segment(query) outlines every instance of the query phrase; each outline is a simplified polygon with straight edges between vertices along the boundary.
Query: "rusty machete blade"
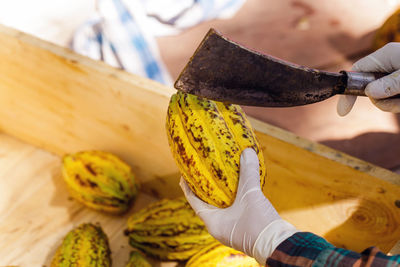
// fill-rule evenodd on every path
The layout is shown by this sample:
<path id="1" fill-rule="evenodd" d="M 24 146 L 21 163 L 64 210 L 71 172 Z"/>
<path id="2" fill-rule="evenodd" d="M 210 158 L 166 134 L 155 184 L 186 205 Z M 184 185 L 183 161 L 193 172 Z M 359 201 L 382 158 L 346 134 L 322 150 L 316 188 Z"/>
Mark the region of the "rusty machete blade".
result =
<path id="1" fill-rule="evenodd" d="M 175 83 L 175 88 L 182 91 L 218 101 L 247 105 L 273 107 L 285 107 L 309 104 L 324 100 L 334 95 L 344 93 L 346 82 L 346 74 L 326 72 L 308 68 L 291 63 L 250 50 L 225 38 L 212 28 L 207 34 L 182 72 Z"/>

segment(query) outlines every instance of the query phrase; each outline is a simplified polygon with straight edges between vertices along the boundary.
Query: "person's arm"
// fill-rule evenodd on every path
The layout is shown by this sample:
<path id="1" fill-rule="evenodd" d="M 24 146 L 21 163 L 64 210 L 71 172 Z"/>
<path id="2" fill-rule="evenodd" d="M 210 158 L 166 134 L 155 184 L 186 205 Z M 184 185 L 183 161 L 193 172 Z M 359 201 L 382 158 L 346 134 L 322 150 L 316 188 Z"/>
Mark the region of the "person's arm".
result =
<path id="1" fill-rule="evenodd" d="M 366 87 L 365 92 L 375 106 L 384 111 L 396 113 L 400 113 L 400 98 L 396 99 L 390 99 L 390 97 L 400 94 L 400 43 L 390 43 L 371 54 L 361 59 L 354 64 L 352 68 L 353 71 L 362 72 L 376 72 L 391 73 L 391 74 L 372 82 Z M 337 107 L 337 111 L 340 116 L 345 116 L 350 112 L 356 100 L 357 96 L 346 95 L 342 95 L 339 99 Z"/>
<path id="2" fill-rule="evenodd" d="M 275 249 L 280 243 L 297 232 L 296 228 L 287 222 L 281 219 L 275 209 L 263 193 L 260 186 L 259 163 L 257 155 L 253 149 L 245 149 L 242 154 L 240 160 L 240 176 L 236 198 L 232 205 L 228 208 L 222 209 L 215 207 L 204 202 L 195 195 L 186 183 L 181 177 L 181 186 L 188 201 L 197 214 L 204 222 L 210 234 L 223 244 L 231 247 L 253 257 L 261 264 L 265 264 L 267 258 Z"/>
<path id="3" fill-rule="evenodd" d="M 369 266 L 373 267 L 384 266 L 400 266 L 400 255 L 388 256 L 375 247 L 371 247 L 360 253 L 336 247 L 329 243 L 323 238 L 311 233 L 305 232 L 298 232 L 281 243 L 267 260 L 266 265 L 272 267 L 284 266 L 288 267 L 301 266 Z"/>
<path id="4" fill-rule="evenodd" d="M 400 256 L 389 257 L 381 253 L 375 248 L 366 249 L 362 254 L 343 249 L 337 248 L 320 237 L 311 233 L 301 232 L 280 217 L 275 209 L 263 193 L 260 186 L 259 163 L 257 155 L 253 149 L 245 149 L 242 154 L 240 162 L 240 173 L 238 189 L 235 201 L 229 208 L 221 209 L 205 203 L 194 194 L 183 179 L 181 179 L 181 186 L 188 201 L 197 214 L 204 222 L 210 234 L 223 244 L 231 247 L 253 257 L 262 265 L 275 266 L 350 266 L 356 263 L 365 266 L 361 263 L 372 263 L 366 266 L 392 266 L 400 264 Z"/>

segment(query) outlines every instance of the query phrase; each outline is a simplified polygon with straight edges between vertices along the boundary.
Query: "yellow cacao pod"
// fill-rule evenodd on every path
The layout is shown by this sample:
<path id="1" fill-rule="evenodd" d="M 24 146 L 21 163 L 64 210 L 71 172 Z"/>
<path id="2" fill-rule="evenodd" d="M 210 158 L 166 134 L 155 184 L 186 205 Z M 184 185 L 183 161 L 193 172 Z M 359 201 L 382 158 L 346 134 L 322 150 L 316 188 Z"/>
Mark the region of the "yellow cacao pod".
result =
<path id="1" fill-rule="evenodd" d="M 136 251 L 132 251 L 134 252 L 131 252 L 129 261 L 126 267 L 152 267 L 152 266 L 142 254 Z"/>
<path id="2" fill-rule="evenodd" d="M 154 203 L 134 214 L 128 219 L 127 226 L 125 233 L 129 238 L 130 245 L 140 250 L 147 255 L 164 260 L 185 260 L 189 258 L 202 248 L 216 240 L 208 233 L 204 224 L 196 215 L 185 198 L 181 197 L 173 200 L 169 200 L 165 199 Z"/>
<path id="3" fill-rule="evenodd" d="M 235 198 L 238 184 L 240 165 L 240 155 L 245 148 L 251 147 L 257 152 L 260 163 L 260 170 L 261 188 L 265 183 L 265 170 L 263 154 L 261 150 L 252 127 L 239 105 L 225 104 L 197 97 L 192 95 L 179 92 L 172 96 L 169 104 L 166 127 L 170 146 L 176 163 L 183 177 L 193 192 L 204 201 L 217 207 L 224 208 L 232 204 Z"/>
<path id="4" fill-rule="evenodd" d="M 107 267 L 111 266 L 111 253 L 108 242 L 108 238 L 99 225 L 87 224 L 82 224 L 68 233 L 60 246 L 57 250 L 51 262 L 51 267 L 67 267 L 74 266 L 97 267 Z"/>
<path id="5" fill-rule="evenodd" d="M 374 50 L 378 49 L 391 42 L 400 42 L 400 9 L 399 9 L 393 13 L 376 32 L 373 44 L 373 48 Z"/>
<path id="6" fill-rule="evenodd" d="M 117 157 L 109 153 L 98 151 L 89 151 L 85 152 L 81 152 L 64 156 L 63 161 L 62 174 L 72 196 L 82 203 L 91 208 L 98 210 L 116 214 L 122 213 L 126 211 L 137 194 L 138 186 L 134 175 L 129 165 L 125 163 Z"/>
<path id="7" fill-rule="evenodd" d="M 216 242 L 206 247 L 201 250 L 196 254 L 187 262 L 186 267 L 261 267 L 254 258 L 248 256 L 241 252 L 228 247 Z"/>

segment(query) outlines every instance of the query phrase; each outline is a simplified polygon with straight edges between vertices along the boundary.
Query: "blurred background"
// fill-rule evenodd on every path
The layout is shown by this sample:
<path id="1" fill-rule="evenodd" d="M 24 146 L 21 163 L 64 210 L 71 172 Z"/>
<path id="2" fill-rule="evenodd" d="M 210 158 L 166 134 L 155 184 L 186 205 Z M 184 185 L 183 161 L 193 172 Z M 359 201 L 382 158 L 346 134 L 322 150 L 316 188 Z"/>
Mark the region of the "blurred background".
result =
<path id="1" fill-rule="evenodd" d="M 248 47 L 298 64 L 329 71 L 349 70 L 353 62 L 373 51 L 373 42 L 376 30 L 381 27 L 385 20 L 399 8 L 400 0 L 236 0 L 225 1 L 199 0 L 97 0 L 40 0 L 34 1 L 22 0 L 0 1 L 0 23 L 20 30 L 65 47 L 69 47 L 77 52 L 125 69 L 131 72 L 150 77 L 170 85 L 176 78 L 210 27 L 215 28 L 232 39 Z M 303 137 L 329 146 L 393 171 L 400 172 L 400 116 L 383 112 L 374 107 L 367 98 L 359 98 L 350 114 L 345 117 L 339 117 L 336 113 L 337 97 L 326 101 L 302 107 L 288 108 L 265 108 L 245 107 L 246 113 L 261 120 L 283 128 Z M 140 36 L 140 45 L 136 45 L 132 52 L 129 44 L 131 36 Z M 143 53 L 148 54 L 155 65 L 140 67 L 145 59 Z M 138 54 L 145 47 L 145 51 Z M 161 73 L 158 77 L 156 71 Z"/>

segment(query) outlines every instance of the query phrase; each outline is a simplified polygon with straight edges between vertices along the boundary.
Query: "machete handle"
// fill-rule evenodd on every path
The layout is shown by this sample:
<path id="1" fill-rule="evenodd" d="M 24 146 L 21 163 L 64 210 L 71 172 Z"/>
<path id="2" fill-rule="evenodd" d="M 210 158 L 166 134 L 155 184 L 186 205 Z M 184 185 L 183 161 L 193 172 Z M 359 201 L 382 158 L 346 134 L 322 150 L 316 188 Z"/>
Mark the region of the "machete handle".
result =
<path id="1" fill-rule="evenodd" d="M 365 93 L 365 87 L 371 82 L 390 74 L 391 73 L 376 73 L 362 72 L 344 71 L 339 72 L 345 74 L 346 80 L 346 84 L 345 89 L 343 94 L 348 95 L 362 96 L 366 96 Z M 399 98 L 400 96 L 400 95 L 396 95 L 398 96 L 394 96 L 394 98 Z"/>

